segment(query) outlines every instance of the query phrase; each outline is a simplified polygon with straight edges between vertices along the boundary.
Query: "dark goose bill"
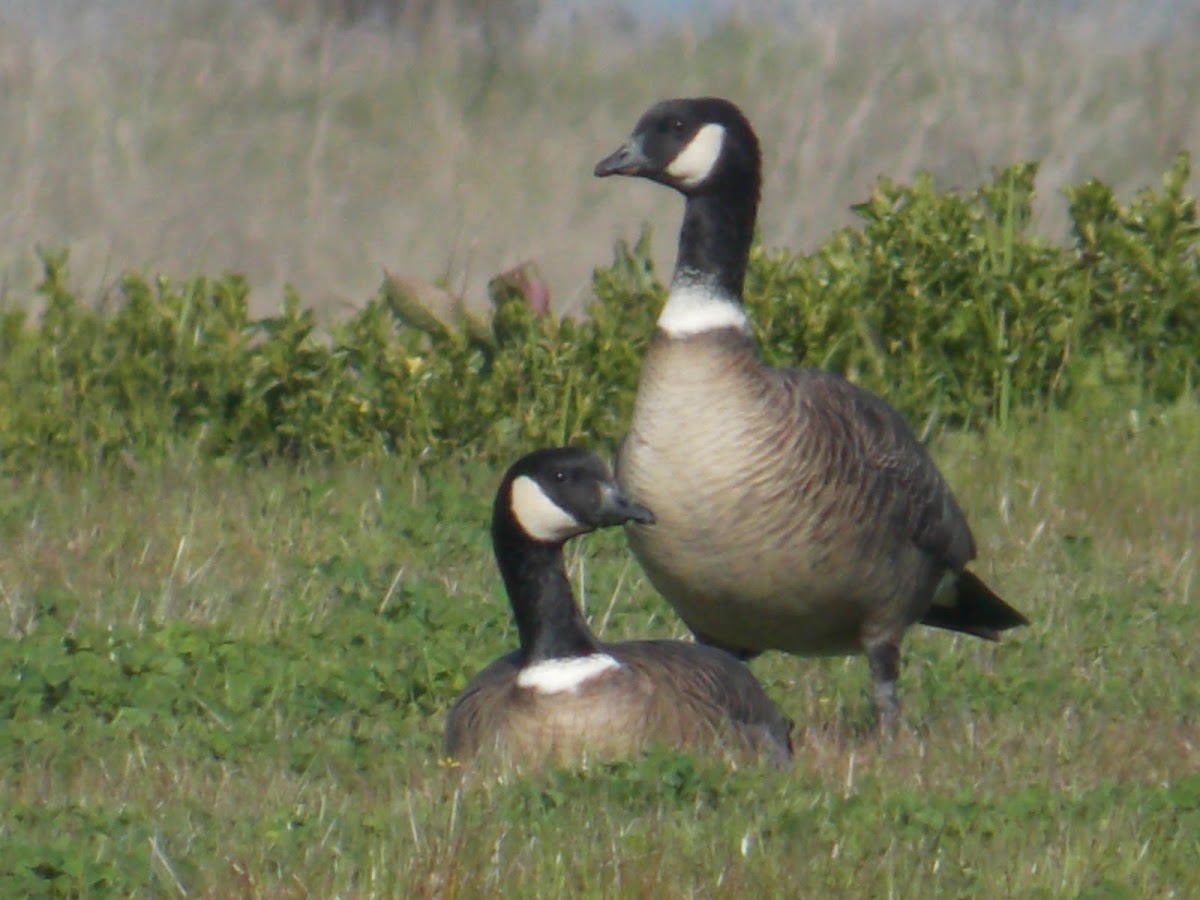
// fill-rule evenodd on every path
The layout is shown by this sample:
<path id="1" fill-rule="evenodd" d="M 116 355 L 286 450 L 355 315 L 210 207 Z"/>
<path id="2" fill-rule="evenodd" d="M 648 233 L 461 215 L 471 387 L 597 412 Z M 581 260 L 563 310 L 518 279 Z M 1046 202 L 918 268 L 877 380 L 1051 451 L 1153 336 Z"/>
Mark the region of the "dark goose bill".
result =
<path id="1" fill-rule="evenodd" d="M 614 175 L 636 176 L 642 174 L 649 161 L 642 148 L 639 140 L 631 139 L 614 152 L 597 163 L 594 169 L 594 176 L 603 177 Z"/>

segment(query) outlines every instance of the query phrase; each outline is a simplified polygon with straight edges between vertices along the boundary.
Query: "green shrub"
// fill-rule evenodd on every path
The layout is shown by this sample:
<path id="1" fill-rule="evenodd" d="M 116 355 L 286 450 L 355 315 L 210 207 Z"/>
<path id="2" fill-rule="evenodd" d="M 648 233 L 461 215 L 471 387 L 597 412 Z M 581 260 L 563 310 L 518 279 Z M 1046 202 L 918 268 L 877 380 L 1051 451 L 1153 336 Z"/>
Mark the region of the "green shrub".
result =
<path id="1" fill-rule="evenodd" d="M 1093 380 L 1142 380 L 1153 396 L 1172 398 L 1194 387 L 1200 359 L 1200 225 L 1197 221 L 1196 200 L 1184 192 L 1189 173 L 1188 159 L 1181 155 L 1163 179 L 1163 193 L 1141 192 L 1129 206 L 1119 205 L 1109 187 L 1094 180 L 1068 190 L 1077 247 L 1081 297 L 1086 298 L 1086 309 L 1074 338 L 1087 359 L 1080 371 Z"/>
<path id="2" fill-rule="evenodd" d="M 925 178 L 908 188 L 883 179 L 868 201 L 855 208 L 863 227 L 842 230 L 810 257 L 755 251 L 747 294 L 769 358 L 782 364 L 794 359 L 839 371 L 886 396 L 916 422 L 933 416 L 958 425 L 1007 420 L 1012 409 L 1064 402 L 1081 386 L 1139 385 L 1156 400 L 1171 401 L 1195 385 L 1200 366 L 1200 244 L 1195 200 L 1184 194 L 1189 162 L 1182 155 L 1165 177 L 1163 193 L 1144 192 L 1128 207 L 1119 206 L 1106 186 L 1093 182 L 1068 191 L 1077 245 L 1063 249 L 1029 233 L 1035 166 L 1019 164 L 997 174 L 994 181 L 968 196 L 936 193 Z"/>
<path id="3" fill-rule="evenodd" d="M 465 454 L 498 462 L 529 446 L 582 441 L 612 449 L 627 422 L 642 353 L 666 292 L 650 260 L 646 234 L 634 248 L 619 243 L 614 263 L 595 272 L 595 299 L 584 322 L 536 314 L 516 289 L 497 284 L 491 328 L 436 326 L 398 300 L 387 284 L 358 314 L 322 333 L 291 291 L 277 315 L 251 319 L 243 278 L 196 278 L 182 284 L 128 274 L 97 309 L 82 305 L 68 286 L 65 254 L 45 254 L 41 320 L 31 324 L 19 308 L 0 315 L 0 469 L 12 472 L 47 463 L 86 468 L 111 461 L 159 458 L 169 447 L 192 446 L 200 455 L 253 459 L 396 454 L 415 459 Z M 1068 402 L 1081 391 L 1133 386 L 1153 401 L 1170 402 L 1193 389 L 1200 369 L 1200 236 L 1195 199 L 1184 194 L 1189 162 L 1183 155 L 1165 176 L 1162 192 L 1145 191 L 1123 206 L 1105 185 L 1092 181 L 1069 190 L 1074 246 L 1059 247 L 1029 232 L 1036 166 L 1013 165 L 971 195 L 938 193 L 924 177 L 908 187 L 883 179 L 857 210 L 861 226 L 839 230 L 811 256 L 754 248 L 746 299 L 769 361 L 831 368 L 883 394 L 913 420 L 969 427 L 1008 420 L 1015 411 Z"/>

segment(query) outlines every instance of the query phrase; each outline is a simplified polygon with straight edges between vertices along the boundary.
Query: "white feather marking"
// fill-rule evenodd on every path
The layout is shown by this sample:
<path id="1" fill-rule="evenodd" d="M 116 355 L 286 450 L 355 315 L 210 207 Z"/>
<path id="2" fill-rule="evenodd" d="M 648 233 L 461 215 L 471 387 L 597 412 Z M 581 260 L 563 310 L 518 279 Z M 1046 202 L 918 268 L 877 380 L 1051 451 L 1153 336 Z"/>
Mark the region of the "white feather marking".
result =
<path id="1" fill-rule="evenodd" d="M 741 304 L 705 286 L 684 284 L 673 288 L 657 322 L 659 328 L 672 337 L 683 337 L 731 327 L 749 333 L 749 320 Z"/>
<path id="2" fill-rule="evenodd" d="M 547 660 L 522 668 L 517 677 L 517 686 L 532 689 L 540 693 L 550 694 L 576 690 L 589 680 L 606 671 L 620 667 L 619 662 L 610 655 L 600 653 L 587 656 Z"/>
<path id="3" fill-rule="evenodd" d="M 512 482 L 510 507 L 518 524 L 534 540 L 548 542 L 559 542 L 587 530 L 578 520 L 548 497 L 539 484 L 528 476 L 520 476 Z"/>
<path id="4" fill-rule="evenodd" d="M 710 175 L 721 154 L 726 132 L 724 127 L 712 122 L 701 127 L 686 146 L 666 168 L 666 173 L 681 182 L 684 187 L 691 188 L 698 186 Z"/>

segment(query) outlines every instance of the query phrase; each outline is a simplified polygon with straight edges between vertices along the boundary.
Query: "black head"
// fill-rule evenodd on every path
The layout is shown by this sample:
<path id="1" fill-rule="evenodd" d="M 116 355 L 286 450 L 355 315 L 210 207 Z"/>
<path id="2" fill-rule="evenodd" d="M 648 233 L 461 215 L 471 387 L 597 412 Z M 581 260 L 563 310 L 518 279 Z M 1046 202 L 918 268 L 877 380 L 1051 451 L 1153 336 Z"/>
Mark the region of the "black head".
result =
<path id="1" fill-rule="evenodd" d="M 720 98 L 668 99 L 658 103 L 643 114 L 627 142 L 595 166 L 595 176 L 624 175 L 646 178 L 674 188 L 686 195 L 700 194 L 727 184 L 752 191 L 757 198 L 761 164 L 758 139 L 745 116 L 732 102 Z"/>
<path id="2" fill-rule="evenodd" d="M 594 452 L 576 448 L 541 449 L 525 456 L 512 465 L 502 480 L 495 502 L 493 522 L 494 529 L 513 526 L 528 539 L 542 544 L 560 544 L 572 537 L 603 527 L 622 525 L 630 521 L 651 525 L 655 520 L 651 511 L 625 497 L 603 460 Z"/>

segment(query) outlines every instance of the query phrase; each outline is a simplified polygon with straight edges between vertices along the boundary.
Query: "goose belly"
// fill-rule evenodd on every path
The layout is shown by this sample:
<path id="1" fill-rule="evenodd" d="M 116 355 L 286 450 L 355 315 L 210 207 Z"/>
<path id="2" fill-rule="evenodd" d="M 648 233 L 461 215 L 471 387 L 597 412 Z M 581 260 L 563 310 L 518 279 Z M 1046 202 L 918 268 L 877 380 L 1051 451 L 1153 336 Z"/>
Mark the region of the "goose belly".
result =
<path id="1" fill-rule="evenodd" d="M 926 582 L 934 575 L 916 548 L 895 539 L 877 519 L 854 509 L 833 472 L 814 461 L 809 472 L 795 462 L 795 449 L 777 438 L 778 423 L 753 415 L 726 389 L 688 398 L 686 390 L 642 392 L 618 462 L 618 477 L 626 493 L 655 512 L 656 525 L 627 527 L 632 550 L 655 588 L 667 599 L 691 629 L 720 644 L 743 650 L 777 649 L 808 655 L 855 653 L 874 637 L 902 630 L 922 615 Z"/>
<path id="2" fill-rule="evenodd" d="M 805 654 L 841 654 L 860 650 L 864 620 L 870 608 L 862 596 L 861 586 L 846 578 L 835 584 L 805 553 L 742 538 L 724 528 L 719 518 L 711 518 L 716 501 L 702 509 L 672 502 L 673 497 L 655 497 L 652 492 L 637 498 L 656 512 L 658 525 L 628 527 L 630 546 L 652 584 L 667 599 L 690 628 L 727 647 L 748 650 L 778 649 Z"/>

